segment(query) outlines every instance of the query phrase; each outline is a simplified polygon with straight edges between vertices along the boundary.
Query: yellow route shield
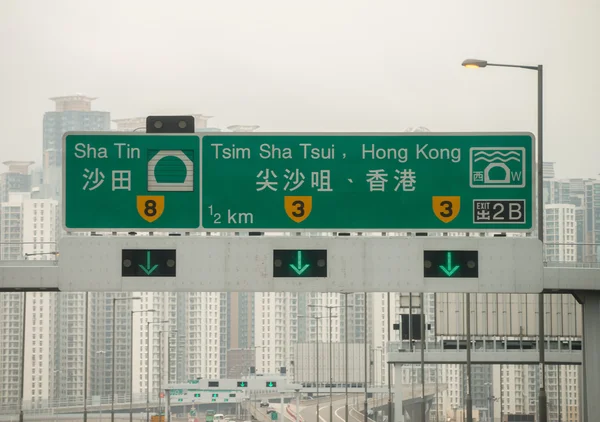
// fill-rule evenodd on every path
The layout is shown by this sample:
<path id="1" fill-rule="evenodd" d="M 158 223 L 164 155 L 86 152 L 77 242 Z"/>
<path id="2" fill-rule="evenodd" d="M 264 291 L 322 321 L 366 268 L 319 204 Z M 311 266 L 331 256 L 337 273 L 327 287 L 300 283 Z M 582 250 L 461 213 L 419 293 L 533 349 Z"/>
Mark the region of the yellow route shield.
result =
<path id="1" fill-rule="evenodd" d="M 151 223 L 157 220 L 162 214 L 164 210 L 164 196 L 137 196 L 136 204 L 139 215 L 145 220 Z"/>
<path id="2" fill-rule="evenodd" d="M 433 211 L 437 218 L 443 222 L 448 223 L 455 219 L 458 215 L 460 210 L 460 196 L 432 196 L 432 205 Z"/>
<path id="3" fill-rule="evenodd" d="M 284 206 L 286 213 L 290 219 L 297 223 L 304 221 L 310 214 L 312 209 L 312 196 L 284 196 Z"/>

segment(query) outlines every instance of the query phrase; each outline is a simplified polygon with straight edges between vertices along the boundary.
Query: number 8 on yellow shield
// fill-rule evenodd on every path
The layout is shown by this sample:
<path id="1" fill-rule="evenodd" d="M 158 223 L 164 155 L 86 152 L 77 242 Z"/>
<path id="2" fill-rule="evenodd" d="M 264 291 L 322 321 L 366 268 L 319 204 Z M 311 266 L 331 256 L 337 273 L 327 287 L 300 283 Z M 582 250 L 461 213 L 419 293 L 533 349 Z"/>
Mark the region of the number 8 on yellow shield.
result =
<path id="1" fill-rule="evenodd" d="M 145 220 L 151 223 L 157 220 L 162 214 L 164 210 L 164 196 L 137 196 L 136 204 L 139 215 Z"/>

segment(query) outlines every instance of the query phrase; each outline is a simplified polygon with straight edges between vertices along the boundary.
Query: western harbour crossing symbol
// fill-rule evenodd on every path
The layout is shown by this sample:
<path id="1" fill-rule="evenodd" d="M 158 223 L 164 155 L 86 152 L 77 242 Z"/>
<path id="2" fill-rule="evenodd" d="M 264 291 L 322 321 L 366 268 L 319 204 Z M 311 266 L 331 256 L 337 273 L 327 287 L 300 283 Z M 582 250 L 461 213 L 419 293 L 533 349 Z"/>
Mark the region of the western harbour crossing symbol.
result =
<path id="1" fill-rule="evenodd" d="M 345 231 L 532 231 L 534 226 L 535 196 L 533 135 L 526 133 L 381 133 L 369 134 L 255 133 L 160 134 L 98 132 L 66 133 L 63 145 L 63 219 L 67 231 L 168 231 Z"/>

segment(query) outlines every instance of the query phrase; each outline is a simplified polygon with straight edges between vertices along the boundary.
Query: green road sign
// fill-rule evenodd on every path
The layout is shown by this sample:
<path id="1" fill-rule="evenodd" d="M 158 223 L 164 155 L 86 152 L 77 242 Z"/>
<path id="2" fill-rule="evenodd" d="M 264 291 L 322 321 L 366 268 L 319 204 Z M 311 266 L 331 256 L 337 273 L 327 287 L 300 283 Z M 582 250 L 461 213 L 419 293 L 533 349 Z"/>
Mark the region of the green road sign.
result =
<path id="1" fill-rule="evenodd" d="M 452 134 L 424 133 L 344 135 L 280 134 L 245 133 L 205 135 L 201 139 L 202 159 L 202 196 L 201 225 L 204 230 L 342 230 L 505 231 L 531 231 L 534 226 L 534 136 L 525 133 L 483 134 Z"/>
<path id="2" fill-rule="evenodd" d="M 274 421 L 278 420 L 278 416 L 277 412 L 271 412 L 271 420 Z"/>
<path id="3" fill-rule="evenodd" d="M 200 217 L 199 192 L 199 141 L 197 135 L 168 135 L 107 133 L 66 133 L 63 143 L 63 191 L 64 225 L 67 230 L 135 230 L 198 229 Z"/>

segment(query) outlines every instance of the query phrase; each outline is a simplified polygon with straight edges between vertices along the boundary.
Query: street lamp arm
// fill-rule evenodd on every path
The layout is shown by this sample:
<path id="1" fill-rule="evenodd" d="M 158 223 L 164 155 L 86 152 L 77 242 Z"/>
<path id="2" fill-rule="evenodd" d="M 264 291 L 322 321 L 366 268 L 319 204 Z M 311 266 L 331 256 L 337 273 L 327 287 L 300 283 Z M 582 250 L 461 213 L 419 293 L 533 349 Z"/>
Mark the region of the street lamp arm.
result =
<path id="1" fill-rule="evenodd" d="M 489 63 L 485 60 L 475 59 L 467 59 L 462 62 L 462 67 L 473 68 L 498 67 L 518 68 L 539 71 L 542 65 L 538 66 L 521 65 L 513 64 L 493 63 Z"/>
<path id="2" fill-rule="evenodd" d="M 518 68 L 532 70 L 539 71 L 539 66 L 518 65 L 506 64 L 500 64 L 488 63 L 487 66 L 499 67 Z"/>

